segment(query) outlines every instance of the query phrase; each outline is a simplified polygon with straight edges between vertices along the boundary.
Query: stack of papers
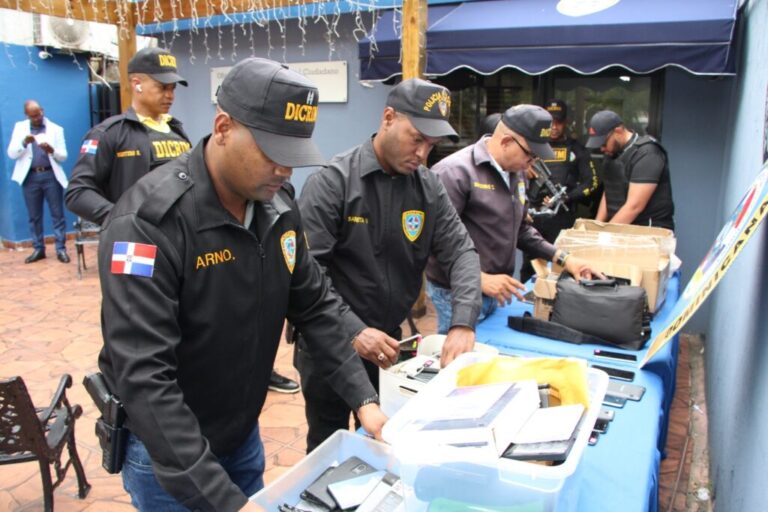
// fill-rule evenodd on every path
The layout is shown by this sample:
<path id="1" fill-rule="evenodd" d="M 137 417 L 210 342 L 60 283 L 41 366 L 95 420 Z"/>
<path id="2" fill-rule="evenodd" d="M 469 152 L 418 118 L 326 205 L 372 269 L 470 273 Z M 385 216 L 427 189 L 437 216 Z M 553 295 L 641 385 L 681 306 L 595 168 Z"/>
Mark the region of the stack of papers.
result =
<path id="1" fill-rule="evenodd" d="M 446 395 L 432 402 L 420 416 L 405 427 L 404 432 L 415 441 L 425 446 L 434 445 L 446 445 L 463 448 L 470 447 L 491 450 L 497 458 L 502 455 L 511 442 L 513 438 L 539 407 L 539 396 L 536 382 L 532 380 L 513 383 L 501 383 L 455 388 Z"/>

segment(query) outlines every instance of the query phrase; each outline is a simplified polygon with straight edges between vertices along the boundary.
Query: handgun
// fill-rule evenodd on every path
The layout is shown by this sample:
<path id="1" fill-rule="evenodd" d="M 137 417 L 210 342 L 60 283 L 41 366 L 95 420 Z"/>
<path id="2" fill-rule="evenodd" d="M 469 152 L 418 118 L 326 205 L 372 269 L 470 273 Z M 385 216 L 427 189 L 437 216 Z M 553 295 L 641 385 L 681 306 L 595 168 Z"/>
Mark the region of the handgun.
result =
<path id="1" fill-rule="evenodd" d="M 94 373 L 84 377 L 83 384 L 100 412 L 102 416 L 96 422 L 95 431 L 102 450 L 102 466 L 108 473 L 113 474 L 119 473 L 122 467 L 129 430 L 122 426 L 127 416 L 121 402 L 109 389 L 101 373 Z"/>

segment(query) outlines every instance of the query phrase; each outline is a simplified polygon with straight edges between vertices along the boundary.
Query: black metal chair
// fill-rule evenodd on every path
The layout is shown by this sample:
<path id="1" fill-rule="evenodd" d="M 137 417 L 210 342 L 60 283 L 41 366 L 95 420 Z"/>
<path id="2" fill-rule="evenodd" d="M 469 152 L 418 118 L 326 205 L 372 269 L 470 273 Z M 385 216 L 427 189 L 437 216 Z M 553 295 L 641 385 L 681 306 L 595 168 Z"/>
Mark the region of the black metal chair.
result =
<path id="1" fill-rule="evenodd" d="M 75 437 L 75 420 L 82 415 L 82 409 L 79 405 L 71 406 L 64 391 L 72 385 L 72 377 L 66 373 L 61 379 L 57 390 L 49 406 L 44 409 L 35 409 L 29 394 L 22 378 L 17 376 L 7 380 L 0 380 L 0 465 L 27 462 L 38 460 L 40 468 L 44 495 L 44 508 L 46 512 L 53 511 L 53 491 L 63 480 L 70 465 L 74 466 L 78 482 L 78 496 L 81 500 L 86 497 L 91 487 L 87 480 L 76 448 Z M 69 460 L 62 467 L 61 458 L 65 444 L 68 450 Z M 54 466 L 56 481 L 52 482 L 50 465 Z"/>
<path id="2" fill-rule="evenodd" d="M 74 224 L 76 235 L 74 244 L 76 249 L 76 256 L 78 268 L 78 277 L 82 279 L 82 270 L 87 270 L 85 261 L 84 248 L 85 245 L 98 245 L 101 228 L 101 226 L 97 224 L 78 217 Z"/>

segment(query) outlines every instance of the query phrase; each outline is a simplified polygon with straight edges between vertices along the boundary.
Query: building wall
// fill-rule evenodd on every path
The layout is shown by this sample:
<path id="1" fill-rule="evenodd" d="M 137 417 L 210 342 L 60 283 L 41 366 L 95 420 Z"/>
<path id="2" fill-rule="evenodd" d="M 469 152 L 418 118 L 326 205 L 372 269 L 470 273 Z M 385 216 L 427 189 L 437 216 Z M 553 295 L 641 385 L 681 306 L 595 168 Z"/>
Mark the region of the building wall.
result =
<path id="1" fill-rule="evenodd" d="M 52 58 L 41 60 L 38 56 L 38 48 L 19 46 L 8 44 L 0 54 L 0 74 L 3 78 L 3 84 L 0 88 L 0 142 L 2 146 L 0 157 L 0 167 L 3 171 L 0 177 L 0 238 L 16 242 L 30 240 L 27 211 L 24 202 L 21 187 L 10 179 L 15 161 L 8 157 L 7 148 L 16 122 L 24 119 L 23 104 L 28 99 L 37 100 L 45 110 L 45 116 L 63 127 L 67 145 L 68 159 L 62 164 L 68 177 L 78 154 L 82 137 L 90 126 L 88 90 L 88 69 L 84 59 L 78 56 L 76 64 L 71 56 L 53 53 Z M 53 234 L 50 215 L 46 206 L 44 217 L 45 221 L 44 228 L 46 236 Z M 71 231 L 75 217 L 67 212 L 67 230 Z"/>
<path id="2" fill-rule="evenodd" d="M 328 158 L 363 141 L 377 130 L 389 87 L 378 83 L 360 85 L 356 42 L 351 35 L 355 27 L 353 15 L 342 17 L 337 29 L 341 39 L 334 43 L 335 52 L 330 60 L 346 60 L 348 65 L 348 103 L 321 103 L 313 137 L 323 154 Z M 208 29 L 208 41 L 212 58 L 205 64 L 204 34 L 193 35 L 194 62 L 190 62 L 190 34 L 186 32 L 170 44 L 170 37 L 159 45 L 169 47 L 178 58 L 179 71 L 189 82 L 189 88 L 179 87 L 172 112 L 183 121 L 190 137 L 195 142 L 209 133 L 215 109 L 210 100 L 210 68 L 230 66 L 241 59 L 252 56 L 250 37 L 239 28 L 235 29 L 236 61 L 232 60 L 232 28 L 224 27 L 221 54 L 223 58 L 218 58 L 218 31 Z M 270 29 L 273 49 L 269 51 L 266 29 L 254 27 L 254 56 L 290 63 L 329 60 L 329 46 L 325 39 L 327 31 L 323 22 L 308 24 L 303 54 L 300 48 L 301 34 L 295 20 L 291 20 L 285 28 L 287 48 L 283 51 L 279 27 L 273 23 Z M 306 178 L 314 169 L 295 169 L 292 181 L 299 191 Z"/>
<path id="3" fill-rule="evenodd" d="M 758 230 L 713 294 L 711 320 L 706 346 L 707 391 L 709 418 L 710 472 L 718 510 L 733 512 L 765 510 L 767 493 L 763 477 L 768 459 L 768 437 L 766 431 L 768 416 L 768 332 L 768 275 L 765 264 L 768 247 L 767 227 L 763 225 Z M 736 206 L 763 165 L 763 145 L 768 87 L 768 35 L 765 30 L 765 22 L 768 18 L 768 0 L 748 0 L 744 9 L 742 47 L 738 78 L 732 100 L 726 104 L 731 115 L 726 134 L 727 146 L 721 197 L 717 214 L 721 225 Z"/>
<path id="4" fill-rule="evenodd" d="M 733 77 L 710 78 L 694 76 L 677 68 L 670 68 L 666 71 L 662 118 L 662 143 L 668 152 L 675 205 L 675 218 L 678 256 L 683 261 L 681 283 L 687 283 L 712 244 L 722 225 L 719 206 L 722 198 L 726 144 L 728 138 L 729 102 L 735 82 Z M 712 304 L 708 300 L 685 327 L 685 332 L 706 332 Z"/>

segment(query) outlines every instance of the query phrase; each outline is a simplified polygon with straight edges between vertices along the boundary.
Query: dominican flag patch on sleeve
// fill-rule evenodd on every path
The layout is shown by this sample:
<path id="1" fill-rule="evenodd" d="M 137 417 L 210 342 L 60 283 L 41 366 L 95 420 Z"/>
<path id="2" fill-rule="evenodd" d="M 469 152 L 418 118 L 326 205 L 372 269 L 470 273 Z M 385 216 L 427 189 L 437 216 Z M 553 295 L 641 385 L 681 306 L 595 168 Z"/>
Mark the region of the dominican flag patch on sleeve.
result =
<path id="1" fill-rule="evenodd" d="M 98 140 L 94 139 L 85 139 L 80 149 L 80 154 L 91 154 L 95 155 L 97 153 L 98 145 Z"/>
<path id="2" fill-rule="evenodd" d="M 122 274 L 146 277 L 152 277 L 157 249 L 157 246 L 153 245 L 139 243 L 118 241 L 120 242 L 114 242 L 111 266 L 111 272 L 114 274 Z"/>

